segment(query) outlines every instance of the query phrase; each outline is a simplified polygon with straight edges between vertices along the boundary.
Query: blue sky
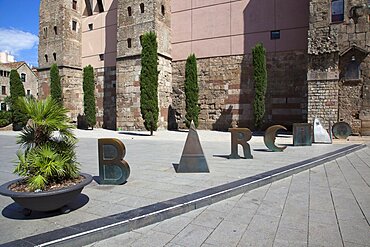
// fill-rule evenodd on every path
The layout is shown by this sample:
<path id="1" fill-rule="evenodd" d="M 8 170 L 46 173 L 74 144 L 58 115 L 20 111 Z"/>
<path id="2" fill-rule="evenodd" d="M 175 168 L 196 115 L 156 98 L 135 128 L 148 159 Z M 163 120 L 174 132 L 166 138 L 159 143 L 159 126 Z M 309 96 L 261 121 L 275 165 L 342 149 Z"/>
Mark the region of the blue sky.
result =
<path id="1" fill-rule="evenodd" d="M 0 51 L 8 50 L 13 55 L 17 61 L 24 61 L 33 66 L 37 66 L 38 64 L 37 60 L 38 32 L 38 24 L 39 0 L 0 0 Z"/>

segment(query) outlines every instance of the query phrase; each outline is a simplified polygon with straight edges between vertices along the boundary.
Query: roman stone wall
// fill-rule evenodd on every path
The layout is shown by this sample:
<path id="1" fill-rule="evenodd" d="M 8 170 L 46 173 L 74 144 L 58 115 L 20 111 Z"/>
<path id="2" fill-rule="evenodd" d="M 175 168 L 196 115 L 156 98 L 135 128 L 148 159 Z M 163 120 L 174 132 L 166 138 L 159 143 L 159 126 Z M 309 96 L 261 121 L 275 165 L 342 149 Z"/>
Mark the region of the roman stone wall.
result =
<path id="1" fill-rule="evenodd" d="M 253 110 L 254 88 L 252 60 L 251 54 L 244 55 L 208 58 L 197 60 L 198 71 L 199 97 L 200 112 L 199 117 L 199 128 L 204 129 L 226 130 L 230 127 L 232 120 L 236 120 L 239 127 L 246 127 L 253 128 Z M 297 122 L 305 122 L 307 119 L 307 86 L 306 77 L 307 57 L 304 51 L 298 51 L 294 52 L 268 53 L 266 58 L 268 74 L 268 85 L 266 97 L 266 104 L 265 125 L 278 124 L 282 124 L 288 127 Z M 173 83 L 172 104 L 169 119 L 169 128 L 185 128 L 184 120 L 185 114 L 185 95 L 184 90 L 185 68 L 185 61 L 173 62 Z"/>
<path id="2" fill-rule="evenodd" d="M 97 122 L 96 127 L 104 128 L 114 130 L 116 130 L 116 67 L 107 67 L 103 68 L 99 68 L 95 69 L 95 82 L 96 88 L 95 86 L 96 109 L 96 116 Z"/>
<path id="3" fill-rule="evenodd" d="M 367 0 L 356 0 L 344 1 L 344 14 L 343 21 L 335 22 L 331 22 L 331 12 L 330 3 L 325 0 L 310 0 L 310 29 L 308 33 L 308 49 L 309 57 L 308 72 L 309 94 L 308 98 L 309 106 L 309 115 L 308 120 L 312 121 L 315 116 L 320 117 L 325 120 L 338 121 L 345 121 L 350 124 L 354 133 L 364 133 L 367 131 L 370 135 L 370 102 L 369 89 L 370 67 L 369 63 L 370 35 L 369 10 Z M 360 70 L 360 75 L 358 79 L 350 79 L 346 78 L 346 74 L 349 69 L 348 65 L 353 61 L 359 64 Z M 317 103 L 317 97 L 321 97 L 323 102 Z M 368 127 L 364 126 L 369 119 Z M 324 109 L 318 109 L 315 107 L 324 107 Z M 325 82 L 328 86 L 322 86 Z"/>
<path id="4" fill-rule="evenodd" d="M 64 67 L 59 69 L 59 74 L 61 78 L 62 91 L 63 95 L 63 104 L 69 111 L 69 117 L 73 120 L 71 121 L 76 121 L 79 114 L 83 114 L 84 111 L 83 106 L 83 86 L 82 88 L 83 75 L 82 70 Z"/>

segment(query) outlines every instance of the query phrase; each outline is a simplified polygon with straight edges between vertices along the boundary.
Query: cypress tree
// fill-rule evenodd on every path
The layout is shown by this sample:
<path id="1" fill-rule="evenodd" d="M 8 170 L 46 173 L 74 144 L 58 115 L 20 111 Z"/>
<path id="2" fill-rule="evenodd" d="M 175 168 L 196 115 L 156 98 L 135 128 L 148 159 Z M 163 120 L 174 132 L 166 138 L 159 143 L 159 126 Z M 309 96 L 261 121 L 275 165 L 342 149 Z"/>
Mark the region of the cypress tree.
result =
<path id="1" fill-rule="evenodd" d="M 266 58 L 265 49 L 261 43 L 259 43 L 252 49 L 253 61 L 253 66 L 254 70 L 253 74 L 253 78 L 255 82 L 255 96 L 253 104 L 254 116 L 254 120 L 255 126 L 258 130 L 262 125 L 265 112 L 265 96 L 267 88 L 267 79 Z"/>
<path id="2" fill-rule="evenodd" d="M 142 48 L 141 59 L 141 64 L 140 85 L 141 97 L 140 101 L 141 113 L 144 120 L 144 125 L 147 130 L 149 130 L 151 135 L 153 135 L 153 131 L 157 130 L 157 125 L 159 112 L 158 103 L 158 77 L 157 60 L 158 60 L 156 35 L 154 32 L 150 32 L 144 34 L 141 39 Z"/>
<path id="3" fill-rule="evenodd" d="M 96 108 L 94 92 L 95 87 L 94 82 L 94 73 L 93 68 L 90 64 L 83 69 L 83 80 L 84 102 L 84 112 L 88 125 L 92 127 L 96 124 Z"/>
<path id="4" fill-rule="evenodd" d="M 10 75 L 10 110 L 12 113 L 13 130 L 19 130 L 26 125 L 28 119 L 26 115 L 20 111 L 19 106 L 18 108 L 17 102 L 19 97 L 24 97 L 25 95 L 25 90 L 22 82 L 20 78 L 19 73 L 15 70 L 11 70 Z"/>
<path id="5" fill-rule="evenodd" d="M 60 82 L 59 70 L 56 64 L 54 64 L 51 66 L 50 73 L 50 91 L 52 99 L 63 104 L 62 95 L 61 80 Z"/>
<path id="6" fill-rule="evenodd" d="M 197 69 L 196 58 L 194 54 L 191 54 L 187 59 L 185 69 L 185 86 L 186 106 L 186 110 L 185 123 L 188 128 L 190 127 L 191 121 L 194 121 L 195 127 L 198 127 L 198 122 L 199 108 L 198 103 L 199 95 L 199 91 L 197 73 Z"/>

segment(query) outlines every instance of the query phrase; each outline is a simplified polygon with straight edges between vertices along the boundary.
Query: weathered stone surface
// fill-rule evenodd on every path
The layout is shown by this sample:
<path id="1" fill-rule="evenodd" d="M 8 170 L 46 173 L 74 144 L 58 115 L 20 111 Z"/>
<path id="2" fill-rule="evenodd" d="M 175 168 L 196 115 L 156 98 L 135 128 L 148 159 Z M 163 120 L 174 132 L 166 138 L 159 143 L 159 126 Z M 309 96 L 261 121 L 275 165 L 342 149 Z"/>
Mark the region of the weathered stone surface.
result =
<path id="1" fill-rule="evenodd" d="M 310 0 L 310 21 L 308 35 L 308 50 L 309 58 L 307 78 L 308 82 L 308 120 L 310 121 L 316 116 L 323 120 L 326 124 L 329 121 L 347 121 L 352 127 L 354 133 L 360 133 L 362 126 L 361 121 L 366 119 L 362 118 L 370 107 L 370 95 L 368 91 L 370 80 L 370 59 L 368 55 L 370 48 L 370 35 L 369 10 L 367 6 L 367 0 L 360 0 L 344 1 L 344 20 L 341 22 L 332 23 L 330 18 L 331 14 L 331 10 L 330 3 L 325 0 Z M 356 80 L 350 80 L 345 79 L 345 75 L 348 63 L 353 57 L 360 65 L 361 76 Z M 348 51 L 354 46 L 358 50 L 364 51 L 362 55 L 355 51 Z"/>
<path id="2" fill-rule="evenodd" d="M 238 127 L 253 127 L 253 107 L 254 89 L 252 59 L 251 54 L 247 54 L 243 56 L 237 56 L 206 58 L 197 60 L 198 69 L 199 99 L 200 110 L 199 121 L 199 128 L 204 129 L 213 129 L 226 131 L 230 127 L 233 119 L 238 122 Z M 268 86 L 266 98 L 266 122 L 272 124 L 283 124 L 289 126 L 294 122 L 301 122 L 307 120 L 307 103 L 306 78 L 307 56 L 302 52 L 280 52 L 282 53 L 267 54 L 268 80 Z M 185 61 L 178 61 L 172 63 L 173 71 L 173 81 L 172 104 L 173 109 L 170 121 L 176 121 L 171 126 L 185 128 L 184 119 L 185 113 L 185 97 L 184 90 L 185 68 Z"/>
<path id="3" fill-rule="evenodd" d="M 140 110 L 140 81 L 141 61 L 140 57 L 141 51 L 140 38 L 145 32 L 154 31 L 157 36 L 159 61 L 158 62 L 158 69 L 159 73 L 158 80 L 159 118 L 158 125 L 159 129 L 167 128 L 169 107 L 171 103 L 171 99 L 170 94 L 172 90 L 171 44 L 170 27 L 171 19 L 170 8 L 171 4 L 170 0 L 165 0 L 161 1 L 157 0 L 145 4 L 145 12 L 140 14 L 140 8 L 133 8 L 134 13 L 129 17 L 126 9 L 130 6 L 139 6 L 142 1 L 132 0 L 128 1 L 118 1 L 118 23 L 122 24 L 118 26 L 117 57 L 117 96 L 116 100 L 117 110 L 117 128 L 127 130 L 145 130 Z M 127 39 L 132 39 L 132 46 L 128 48 Z M 161 9 L 162 4 L 167 12 L 162 16 Z"/>

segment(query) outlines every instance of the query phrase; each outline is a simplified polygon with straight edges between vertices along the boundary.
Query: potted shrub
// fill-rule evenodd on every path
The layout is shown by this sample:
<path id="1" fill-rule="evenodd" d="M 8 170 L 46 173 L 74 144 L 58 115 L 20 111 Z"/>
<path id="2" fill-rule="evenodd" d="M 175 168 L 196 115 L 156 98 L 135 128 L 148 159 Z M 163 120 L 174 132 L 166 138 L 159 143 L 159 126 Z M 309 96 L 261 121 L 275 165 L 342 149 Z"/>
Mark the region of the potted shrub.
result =
<path id="1" fill-rule="evenodd" d="M 92 180 L 91 176 L 87 174 L 79 173 L 79 164 L 76 159 L 75 148 L 77 141 L 72 131 L 74 126 L 70 124 L 66 108 L 50 97 L 44 100 L 37 101 L 33 99 L 29 99 L 22 97 L 17 102 L 19 109 L 29 117 L 27 126 L 23 128 L 16 142 L 22 147 L 17 154 L 19 160 L 14 171 L 23 178 L 3 184 L 0 188 L 0 194 L 10 196 L 13 200 L 29 210 L 28 213 L 32 210 L 43 211 L 51 211 L 62 207 L 72 201 L 75 197 L 79 195 L 85 185 L 89 184 Z"/>

